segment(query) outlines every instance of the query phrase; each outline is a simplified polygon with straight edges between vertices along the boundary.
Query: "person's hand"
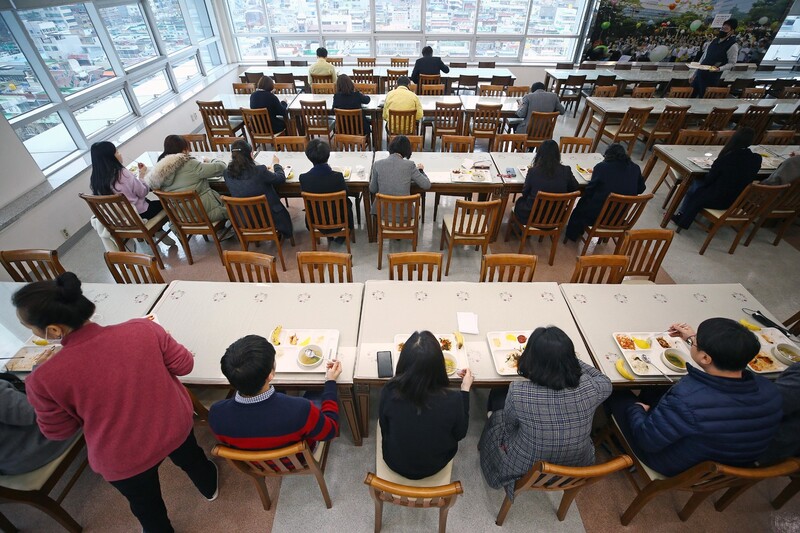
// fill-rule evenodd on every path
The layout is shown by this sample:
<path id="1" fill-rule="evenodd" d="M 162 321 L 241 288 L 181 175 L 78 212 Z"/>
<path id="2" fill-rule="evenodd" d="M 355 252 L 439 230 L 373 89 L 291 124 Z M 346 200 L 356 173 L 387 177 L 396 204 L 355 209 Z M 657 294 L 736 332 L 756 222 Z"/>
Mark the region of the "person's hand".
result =
<path id="1" fill-rule="evenodd" d="M 208 163 L 212 160 L 206 156 L 204 156 L 202 160 L 203 163 Z"/>
<path id="2" fill-rule="evenodd" d="M 423 171 L 424 171 L 424 164 L 420 163 L 417 163 L 417 166 L 418 170 Z"/>
<path id="3" fill-rule="evenodd" d="M 139 178 L 141 179 L 145 176 L 148 170 L 148 168 L 144 163 L 140 162 L 137 163 Z"/>
<path id="4" fill-rule="evenodd" d="M 332 380 L 336 381 L 342 371 L 342 366 L 341 361 L 335 360 L 327 363 L 326 380 Z"/>
<path id="5" fill-rule="evenodd" d="M 459 377 L 461 377 L 462 381 L 461 387 L 461 391 L 469 392 L 471 387 L 474 380 L 474 377 L 470 369 L 463 369 L 458 372 Z"/>
<path id="6" fill-rule="evenodd" d="M 636 405 L 638 405 L 642 407 L 643 408 L 645 412 L 648 412 L 650 408 L 650 406 L 641 402 L 636 402 Z"/>
<path id="7" fill-rule="evenodd" d="M 692 336 L 696 335 L 696 334 L 692 327 L 685 323 L 677 323 L 671 325 L 667 333 L 672 337 L 679 337 L 685 341 L 687 339 Z"/>
<path id="8" fill-rule="evenodd" d="M 280 162 L 280 161 L 277 155 L 273 155 L 272 160 L 273 167 L 274 165 L 278 165 Z"/>

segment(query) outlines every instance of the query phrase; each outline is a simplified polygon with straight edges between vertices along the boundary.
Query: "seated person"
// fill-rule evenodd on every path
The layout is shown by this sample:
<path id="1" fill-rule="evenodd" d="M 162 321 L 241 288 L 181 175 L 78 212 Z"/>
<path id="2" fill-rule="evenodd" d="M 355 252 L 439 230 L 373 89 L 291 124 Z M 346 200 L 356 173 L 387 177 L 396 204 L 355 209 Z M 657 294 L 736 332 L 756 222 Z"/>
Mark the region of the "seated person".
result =
<path id="1" fill-rule="evenodd" d="M 784 160 L 772 174 L 766 179 L 760 182 L 764 185 L 778 185 L 791 184 L 800 177 L 800 155 L 794 155 Z"/>
<path id="2" fill-rule="evenodd" d="M 430 75 L 437 75 L 441 72 L 446 73 L 450 70 L 448 66 L 443 63 L 440 57 L 433 56 L 433 49 L 429 46 L 425 46 L 422 50 L 422 57 L 416 60 L 412 73 L 410 77 L 415 84 L 419 84 L 419 74 Z"/>
<path id="3" fill-rule="evenodd" d="M 250 96 L 250 109 L 267 109 L 270 116 L 270 122 L 273 133 L 278 133 L 282 132 L 286 129 L 285 120 L 287 113 L 287 103 L 285 100 L 281 101 L 274 93 L 274 82 L 271 77 L 265 75 L 260 78 L 255 91 Z"/>
<path id="4" fill-rule="evenodd" d="M 523 120 L 516 128 L 515 133 L 526 133 L 529 119 L 532 112 L 552 113 L 556 111 L 563 115 L 565 113 L 565 109 L 556 94 L 545 90 L 545 85 L 539 81 L 531 85 L 530 92 L 518 101 L 518 108 L 515 115 Z"/>
<path id="5" fill-rule="evenodd" d="M 762 160 L 761 155 L 752 152 L 749 148 L 755 137 L 755 131 L 747 126 L 738 129 L 725 145 L 706 176 L 692 182 L 678 211 L 671 219 L 681 228 L 686 229 L 690 227 L 698 213 L 704 208 L 717 209 L 726 209 L 732 205 L 744 189 L 751 183 L 757 180 Z"/>
<path id="6" fill-rule="evenodd" d="M 657 402 L 640 401 L 629 391 L 615 392 L 607 403 L 632 450 L 643 463 L 664 476 L 674 476 L 704 461 L 715 461 L 731 466 L 749 467 L 766 451 L 778 429 L 782 415 L 782 399 L 776 386 L 765 378 L 746 370 L 747 365 L 759 352 L 761 345 L 753 333 L 735 321 L 725 318 L 712 318 L 701 322 L 696 333 L 687 324 L 673 324 L 670 329 L 671 336 L 679 336 L 690 345 L 691 358 L 702 370 L 687 364 L 687 375 L 669 389 Z"/>
<path id="7" fill-rule="evenodd" d="M 334 171 L 328 164 L 330 153 L 330 146 L 319 139 L 313 139 L 308 144 L 305 151 L 306 156 L 314 165 L 309 171 L 300 175 L 299 180 L 301 191 L 317 194 L 327 194 L 342 191 L 348 192 L 343 173 Z M 352 201 L 347 197 L 347 218 L 350 230 L 354 228 L 352 208 Z M 344 243 L 344 237 L 336 237 L 337 243 Z"/>
<path id="8" fill-rule="evenodd" d="M 24 393 L 16 389 L 13 384 L 5 379 L 0 379 L 0 475 L 15 475 L 33 471 L 56 459 L 72 446 L 78 436 L 64 440 L 48 440 L 42 433 L 36 421 L 35 411 Z"/>
<path id="9" fill-rule="evenodd" d="M 389 157 L 374 162 L 369 187 L 370 193 L 397 196 L 406 196 L 410 194 L 412 183 L 424 190 L 430 189 L 431 185 L 429 178 L 424 174 L 424 168 L 421 163 L 417 164 L 410 160 L 412 149 L 409 139 L 404 135 L 396 135 L 388 146 Z M 375 206 L 373 201 L 371 212 L 375 213 Z"/>
<path id="10" fill-rule="evenodd" d="M 312 76 L 328 76 L 330 79 L 330 83 L 334 83 L 336 79 L 336 71 L 334 65 L 333 65 L 327 61 L 328 53 L 327 49 L 323 47 L 318 47 L 316 53 L 317 61 L 309 66 L 309 74 L 308 79 L 309 87 L 312 82 Z"/>
<path id="11" fill-rule="evenodd" d="M 537 150 L 532 167 L 528 169 L 521 196 L 514 204 L 514 212 L 516 216 L 522 223 L 526 223 L 530 214 L 535 199 L 539 191 L 550 193 L 568 193 L 578 190 L 578 183 L 569 166 L 561 164 L 561 154 L 558 144 L 553 140 L 545 140 Z"/>
<path id="12" fill-rule="evenodd" d="M 571 215 L 566 228 L 566 237 L 577 242 L 588 226 L 594 224 L 601 211 L 606 200 L 611 193 L 632 196 L 640 194 L 646 190 L 640 167 L 631 160 L 623 146 L 617 142 L 607 148 L 604 154 L 604 161 L 594 167 L 591 179 L 585 188 Z"/>
<path id="13" fill-rule="evenodd" d="M 778 432 L 767 450 L 759 459 L 759 464 L 768 464 L 775 463 L 787 458 L 800 456 L 800 362 L 792 365 L 782 372 L 774 382 L 781 394 L 783 401 L 783 417 Z"/>
<path id="14" fill-rule="evenodd" d="M 396 127 L 393 129 L 389 123 L 389 110 L 402 111 L 416 110 L 416 121 L 422 120 L 423 115 L 423 111 L 421 103 L 417 95 L 410 91 L 408 87 L 410 83 L 409 77 L 404 76 L 400 76 L 397 81 L 397 87 L 389 92 L 386 96 L 382 114 L 383 118 L 386 123 L 387 130 L 393 134 L 400 134 L 413 135 L 416 131 L 398 131 Z"/>
<path id="15" fill-rule="evenodd" d="M 314 448 L 316 442 L 334 439 L 338 431 L 338 401 L 336 381 L 342 370 L 341 361 L 327 364 L 326 379 L 321 397 L 321 408 L 305 397 L 289 396 L 276 392 L 271 383 L 275 376 L 275 347 L 264 338 L 256 335 L 247 335 L 230 345 L 221 359 L 221 370 L 237 392 L 233 398 L 222 400 L 212 406 L 208 416 L 209 427 L 219 441 L 226 445 L 240 449 L 265 450 L 280 448 L 305 440 Z"/>
<path id="16" fill-rule="evenodd" d="M 526 474 L 536 461 L 545 461 L 564 466 L 586 466 L 594 464 L 595 456 L 591 436 L 592 422 L 596 408 L 612 393 L 611 381 L 602 372 L 578 359 L 571 339 L 559 327 L 538 327 L 532 334 L 518 362 L 518 373 L 528 380 L 511 382 L 504 400 L 504 406 L 490 405 L 493 412 L 483 431 L 479 446 L 482 472 L 488 484 L 493 488 L 504 487 L 509 497 L 513 497 L 514 483 Z"/>
<path id="17" fill-rule="evenodd" d="M 340 74 L 337 80 L 336 87 L 336 92 L 333 98 L 333 109 L 344 109 L 351 110 L 355 109 L 362 110 L 362 104 L 370 103 L 370 97 L 356 90 L 353 82 L 350 77 L 345 74 Z M 366 114 L 362 111 L 362 115 L 363 131 L 365 136 L 371 133 L 370 123 Z"/>

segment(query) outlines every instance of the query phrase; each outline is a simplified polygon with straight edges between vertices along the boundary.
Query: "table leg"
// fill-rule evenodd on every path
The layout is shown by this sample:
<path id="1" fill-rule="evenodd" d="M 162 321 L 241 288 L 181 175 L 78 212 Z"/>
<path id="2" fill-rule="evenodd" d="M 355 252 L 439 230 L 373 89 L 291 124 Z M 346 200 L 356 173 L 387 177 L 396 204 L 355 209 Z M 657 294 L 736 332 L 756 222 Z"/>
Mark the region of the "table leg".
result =
<path id="1" fill-rule="evenodd" d="M 500 191 L 500 196 L 501 202 L 499 210 L 498 218 L 493 233 L 492 242 L 496 242 L 498 236 L 508 202 L 509 193 L 506 187 L 502 187 Z"/>
<path id="2" fill-rule="evenodd" d="M 604 114 L 598 126 L 594 140 L 592 145 L 591 152 L 596 152 L 600 141 L 602 137 L 602 133 L 606 124 L 607 120 L 607 115 Z M 587 129 L 588 132 L 588 126 Z"/>
<path id="3" fill-rule="evenodd" d="M 376 226 L 373 222 L 373 218 L 371 214 L 371 205 L 372 197 L 367 187 L 362 194 L 363 205 L 368 236 L 368 242 L 376 242 Z"/>
<path id="4" fill-rule="evenodd" d="M 382 137 L 383 129 L 382 108 L 380 108 L 375 110 L 372 116 L 372 137 L 373 151 L 378 151 L 382 150 Z"/>
<path id="5" fill-rule="evenodd" d="M 586 119 L 590 109 L 587 101 L 585 104 L 575 132 L 575 137 L 580 136 L 580 132 L 583 124 Z"/>
<path id="6" fill-rule="evenodd" d="M 198 421 L 203 422 L 207 422 L 208 418 L 208 410 L 196 397 L 188 387 L 184 387 L 188 394 L 192 403 L 194 411 Z"/>
<path id="7" fill-rule="evenodd" d="M 360 383 L 355 383 L 354 386 L 356 403 L 361 422 L 361 434 L 362 438 L 367 438 L 369 435 L 369 417 L 370 407 L 369 403 L 370 399 L 370 387 L 368 384 Z"/>
<path id="8" fill-rule="evenodd" d="M 549 89 L 552 78 L 549 73 L 546 72 L 544 82 L 546 92 L 547 91 L 549 91 Z"/>
<path id="9" fill-rule="evenodd" d="M 361 446 L 362 442 L 360 422 L 357 415 L 357 411 L 354 399 L 353 385 L 338 385 L 339 400 L 350 427 L 355 446 Z"/>
<path id="10" fill-rule="evenodd" d="M 668 224 L 672 216 L 680 205 L 687 191 L 693 180 L 693 175 L 689 174 L 683 178 L 674 194 L 670 203 L 666 210 L 660 226 L 664 229 Z"/>

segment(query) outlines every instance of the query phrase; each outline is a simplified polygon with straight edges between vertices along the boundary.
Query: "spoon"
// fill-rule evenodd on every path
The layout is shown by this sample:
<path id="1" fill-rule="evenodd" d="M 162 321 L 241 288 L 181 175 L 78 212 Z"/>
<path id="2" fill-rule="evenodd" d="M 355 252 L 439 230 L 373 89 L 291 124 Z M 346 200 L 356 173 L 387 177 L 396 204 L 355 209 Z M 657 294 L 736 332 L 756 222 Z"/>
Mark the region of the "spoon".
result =
<path id="1" fill-rule="evenodd" d="M 638 356 L 634 359 L 639 359 L 639 360 L 644 362 L 656 369 L 657 371 L 671 383 L 674 383 L 674 381 L 656 366 L 654 365 L 647 355 L 642 354 L 641 356 Z"/>

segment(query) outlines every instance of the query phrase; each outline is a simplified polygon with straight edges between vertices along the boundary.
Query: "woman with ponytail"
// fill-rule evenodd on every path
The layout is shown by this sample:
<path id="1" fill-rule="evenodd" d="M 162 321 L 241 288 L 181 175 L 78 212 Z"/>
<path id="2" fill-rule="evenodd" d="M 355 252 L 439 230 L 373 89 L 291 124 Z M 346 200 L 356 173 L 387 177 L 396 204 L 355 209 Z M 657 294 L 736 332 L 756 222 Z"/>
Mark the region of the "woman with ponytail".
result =
<path id="1" fill-rule="evenodd" d="M 188 374 L 193 368 L 193 355 L 158 324 L 148 319 L 137 319 L 111 326 L 101 326 L 91 321 L 96 306 L 82 294 L 80 280 L 69 271 L 54 280 L 34 282 L 17 291 L 12 298 L 20 322 L 41 338 L 60 339 L 63 348 L 33 371 L 26 380 L 28 399 L 35 409 L 37 422 L 44 436 L 53 440 L 69 440 L 79 429 L 84 431 L 90 466 L 122 493 L 146 532 L 173 532 L 160 491 L 157 468 L 167 456 L 185 471 L 202 495 L 211 500 L 216 499 L 218 488 L 217 469 L 198 445 L 193 434 L 193 407 L 188 393 L 176 377 Z"/>

